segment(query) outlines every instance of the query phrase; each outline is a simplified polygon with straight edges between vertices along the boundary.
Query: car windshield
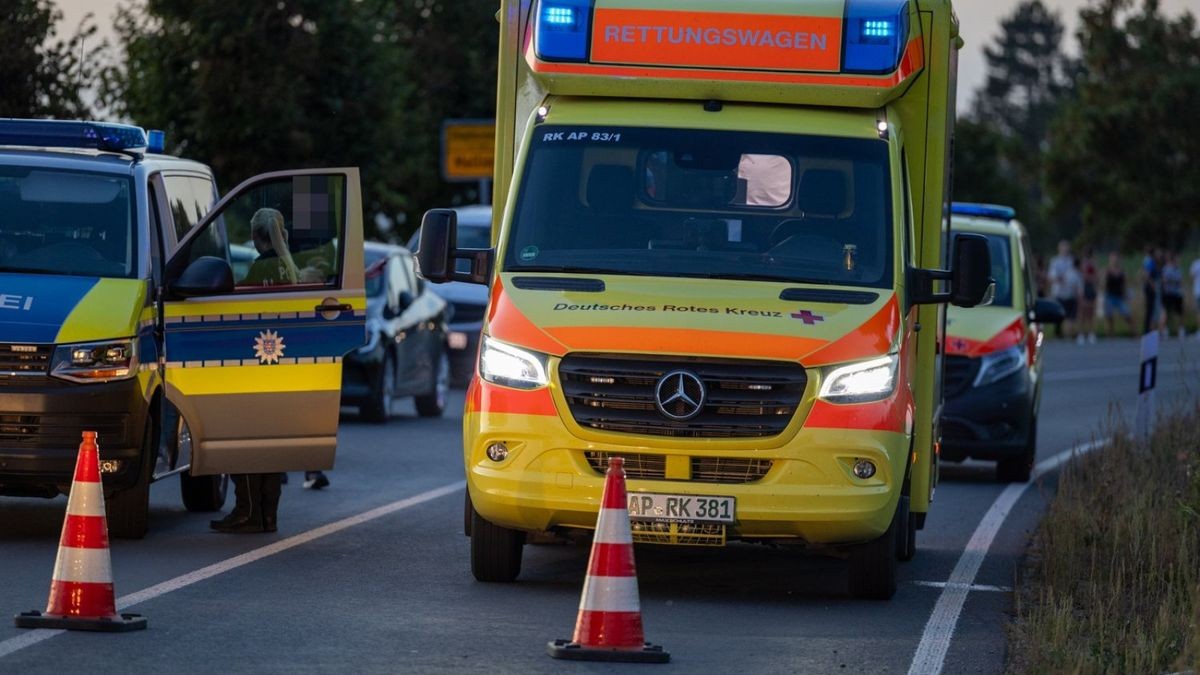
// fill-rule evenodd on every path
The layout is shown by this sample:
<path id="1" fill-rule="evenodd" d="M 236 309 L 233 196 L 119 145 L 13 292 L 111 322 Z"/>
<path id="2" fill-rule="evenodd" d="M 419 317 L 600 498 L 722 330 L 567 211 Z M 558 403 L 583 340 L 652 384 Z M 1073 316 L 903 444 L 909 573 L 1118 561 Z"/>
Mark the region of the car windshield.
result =
<path id="1" fill-rule="evenodd" d="M 639 128 L 542 126 L 537 127 L 524 171 L 523 184 L 504 254 L 505 271 L 601 273 L 767 280 L 882 287 L 891 287 L 893 231 L 887 142 L 877 140 L 759 133 Z"/>
<path id="2" fill-rule="evenodd" d="M 111 277 L 134 277 L 133 194 L 132 183 L 128 176 L 8 165 L 0 167 L 0 271 Z"/>

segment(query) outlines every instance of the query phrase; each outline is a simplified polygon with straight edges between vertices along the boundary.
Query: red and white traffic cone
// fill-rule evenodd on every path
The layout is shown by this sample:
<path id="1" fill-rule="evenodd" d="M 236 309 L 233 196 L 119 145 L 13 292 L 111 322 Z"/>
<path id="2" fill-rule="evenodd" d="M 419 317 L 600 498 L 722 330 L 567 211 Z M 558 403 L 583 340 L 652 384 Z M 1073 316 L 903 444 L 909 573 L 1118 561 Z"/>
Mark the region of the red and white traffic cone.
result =
<path id="1" fill-rule="evenodd" d="M 561 659 L 666 663 L 671 656 L 663 648 L 645 642 L 641 617 L 623 462 L 623 458 L 612 457 L 609 465 L 573 640 L 556 640 L 547 645 L 549 656 Z"/>
<path id="2" fill-rule="evenodd" d="M 116 613 L 103 493 L 95 431 L 84 431 L 71 488 L 47 605 L 45 612 L 30 611 L 14 617 L 16 627 L 123 632 L 147 628 L 146 618 L 136 614 L 120 614 Z"/>

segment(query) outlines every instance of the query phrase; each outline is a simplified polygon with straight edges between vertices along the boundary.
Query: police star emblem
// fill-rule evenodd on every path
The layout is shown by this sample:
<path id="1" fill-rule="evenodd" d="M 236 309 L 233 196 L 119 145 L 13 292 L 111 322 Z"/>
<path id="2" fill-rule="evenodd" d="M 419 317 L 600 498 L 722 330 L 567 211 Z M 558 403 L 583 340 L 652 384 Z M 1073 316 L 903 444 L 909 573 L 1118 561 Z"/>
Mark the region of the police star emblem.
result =
<path id="1" fill-rule="evenodd" d="M 283 355 L 285 345 L 282 337 L 276 333 L 270 330 L 261 331 L 259 336 L 255 338 L 255 355 L 263 365 L 272 364 L 278 364 L 280 359 Z"/>

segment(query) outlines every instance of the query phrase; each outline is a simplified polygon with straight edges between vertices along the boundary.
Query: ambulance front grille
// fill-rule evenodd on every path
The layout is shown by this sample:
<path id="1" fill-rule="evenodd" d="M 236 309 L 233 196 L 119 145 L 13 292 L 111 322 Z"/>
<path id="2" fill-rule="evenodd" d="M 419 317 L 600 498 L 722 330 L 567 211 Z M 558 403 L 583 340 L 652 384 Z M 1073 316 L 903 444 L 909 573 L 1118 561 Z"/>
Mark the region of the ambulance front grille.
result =
<path id="1" fill-rule="evenodd" d="M 691 457 L 690 462 L 690 482 L 726 484 L 743 484 L 755 482 L 764 478 L 773 466 L 772 460 L 720 457 Z M 599 474 L 606 473 L 609 457 L 623 457 L 627 479 L 666 480 L 666 456 L 640 453 L 625 453 L 609 451 L 585 451 L 585 457 L 592 470 Z"/>
<path id="2" fill-rule="evenodd" d="M 795 363 L 691 358 L 647 358 L 586 354 L 573 354 L 565 357 L 559 365 L 559 374 L 564 394 L 575 421 L 583 427 L 610 432 L 689 438 L 730 438 L 778 436 L 788 426 L 800 404 L 807 382 L 806 369 Z M 699 376 L 705 387 L 705 401 L 700 413 L 687 420 L 673 420 L 659 411 L 655 401 L 656 385 L 662 376 L 678 369 Z"/>
<path id="3" fill-rule="evenodd" d="M 963 392 L 974 380 L 980 363 L 979 359 L 963 356 L 953 355 L 944 357 L 943 364 L 944 375 L 943 388 L 945 396 L 955 396 Z"/>
<path id="4" fill-rule="evenodd" d="M 0 344 L 0 378 L 43 375 L 48 371 L 54 346 L 47 345 Z"/>
<path id="5" fill-rule="evenodd" d="M 98 431 L 98 441 L 103 445 L 118 447 L 129 445 L 129 439 L 125 438 L 127 414 L 85 415 L 40 413 L 36 414 L 0 412 L 0 447 L 16 447 L 42 449 L 56 449 L 77 447 L 83 430 Z"/>

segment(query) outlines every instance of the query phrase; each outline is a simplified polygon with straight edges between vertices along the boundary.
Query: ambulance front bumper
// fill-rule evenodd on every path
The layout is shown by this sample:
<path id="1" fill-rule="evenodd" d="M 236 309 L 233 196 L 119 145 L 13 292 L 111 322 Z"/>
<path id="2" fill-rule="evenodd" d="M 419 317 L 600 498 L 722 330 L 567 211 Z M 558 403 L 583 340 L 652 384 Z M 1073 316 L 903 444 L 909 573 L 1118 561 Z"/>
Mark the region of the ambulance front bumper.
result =
<path id="1" fill-rule="evenodd" d="M 82 431 L 97 431 L 105 486 L 119 490 L 135 482 L 141 467 L 142 444 L 148 408 L 137 379 L 97 384 L 77 385 L 47 378 L 33 378 L 23 382 L 14 378 L 0 382 L 0 494 L 52 496 L 68 488 L 72 478 Z"/>
<path id="2" fill-rule="evenodd" d="M 470 412 L 465 418 L 464 450 L 469 492 L 474 508 L 487 520 L 506 527 L 531 531 L 594 529 L 604 480 L 603 469 L 609 456 L 624 456 L 629 493 L 735 497 L 736 521 L 726 527 L 725 539 L 786 540 L 816 546 L 849 544 L 872 540 L 887 531 L 900 493 L 909 446 L 909 436 L 887 431 L 802 428 L 788 441 L 776 447 L 723 449 L 721 441 L 682 443 L 676 448 L 643 445 L 639 437 L 621 438 L 619 442 L 596 443 L 579 439 L 557 416 Z M 875 475 L 866 480 L 855 477 L 851 469 L 857 459 L 868 459 L 878 467 Z M 502 462 L 488 459 L 487 447 L 502 442 L 509 452 Z"/>

